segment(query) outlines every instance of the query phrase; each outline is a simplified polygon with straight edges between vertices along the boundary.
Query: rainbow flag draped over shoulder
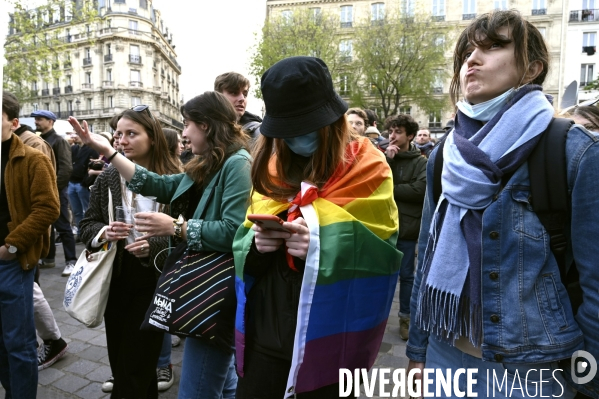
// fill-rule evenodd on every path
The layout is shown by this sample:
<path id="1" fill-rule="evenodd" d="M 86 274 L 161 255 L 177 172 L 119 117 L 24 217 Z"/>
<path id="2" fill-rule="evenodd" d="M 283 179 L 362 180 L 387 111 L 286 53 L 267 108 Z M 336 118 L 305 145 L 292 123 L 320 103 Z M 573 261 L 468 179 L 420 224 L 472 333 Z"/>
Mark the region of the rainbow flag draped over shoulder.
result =
<path id="1" fill-rule="evenodd" d="M 381 343 L 395 290 L 402 255 L 396 248 L 398 225 L 398 211 L 393 198 L 393 185 L 391 171 L 383 155 L 365 137 L 349 144 L 346 150 L 347 163 L 339 166 L 320 192 L 310 184 L 302 183 L 301 199 L 311 198 L 302 202 L 300 209 L 310 231 L 310 241 L 300 295 L 292 363 L 284 398 L 293 393 L 308 392 L 339 381 L 339 368 L 369 368 L 373 365 Z M 235 331 L 238 373 L 244 376 L 245 323 L 246 295 L 252 288 L 253 278 L 244 274 L 244 264 L 254 237 L 251 223 L 246 219 L 237 232 L 233 246 L 236 271 L 237 310 Z M 257 194 L 252 198 L 253 206 L 252 213 L 275 215 L 289 209 L 292 204 L 279 202 Z"/>

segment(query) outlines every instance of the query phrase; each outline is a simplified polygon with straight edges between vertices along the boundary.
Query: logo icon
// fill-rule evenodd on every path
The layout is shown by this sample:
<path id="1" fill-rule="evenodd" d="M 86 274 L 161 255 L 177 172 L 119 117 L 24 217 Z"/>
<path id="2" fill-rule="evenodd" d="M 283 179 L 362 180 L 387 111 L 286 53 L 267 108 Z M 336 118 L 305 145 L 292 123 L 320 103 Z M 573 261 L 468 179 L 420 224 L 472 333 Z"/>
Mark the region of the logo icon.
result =
<path id="1" fill-rule="evenodd" d="M 571 361 L 571 377 L 574 383 L 582 385 L 588 383 L 594 378 L 597 373 L 597 362 L 593 355 L 588 352 L 582 350 L 578 350 L 572 354 Z M 588 373 L 583 377 L 578 376 L 583 374 Z"/>

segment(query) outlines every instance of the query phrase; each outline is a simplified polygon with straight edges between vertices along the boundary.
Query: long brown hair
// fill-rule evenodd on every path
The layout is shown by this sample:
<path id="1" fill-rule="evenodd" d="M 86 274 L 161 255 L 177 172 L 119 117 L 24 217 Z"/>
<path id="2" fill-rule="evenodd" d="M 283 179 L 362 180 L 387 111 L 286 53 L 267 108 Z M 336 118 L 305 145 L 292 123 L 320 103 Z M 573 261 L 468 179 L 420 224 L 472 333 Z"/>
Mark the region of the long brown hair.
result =
<path id="1" fill-rule="evenodd" d="M 206 137 L 207 149 L 189 162 L 184 167 L 185 171 L 196 184 L 202 184 L 209 174 L 221 168 L 228 154 L 242 148 L 247 149 L 249 137 L 237 123 L 237 113 L 227 98 L 223 95 L 214 91 L 207 91 L 202 94 L 191 99 L 182 106 L 180 111 L 184 118 L 197 124 L 203 123 L 207 125 Z"/>
<path id="2" fill-rule="evenodd" d="M 339 164 L 346 162 L 346 146 L 360 136 L 347 124 L 346 116 L 342 115 L 337 121 L 318 130 L 318 147 L 315 153 L 309 158 L 300 157 L 291 151 L 283 139 L 272 138 L 261 135 L 254 148 L 253 153 L 254 161 L 252 165 L 251 174 L 253 189 L 259 193 L 279 201 L 286 201 L 297 194 L 301 190 L 301 181 L 308 181 L 320 188 L 327 182 Z"/>
<path id="3" fill-rule="evenodd" d="M 144 111 L 125 110 L 118 116 L 117 123 L 123 117 L 139 124 L 143 127 L 152 143 L 150 150 L 149 160 L 150 160 L 148 169 L 160 175 L 176 174 L 181 172 L 177 158 L 172 156 L 168 148 L 167 142 L 162 128 L 156 119 L 152 115 L 150 110 L 147 107 Z"/>
<path id="4" fill-rule="evenodd" d="M 482 46 L 497 43 L 506 44 L 514 41 L 514 52 L 516 64 L 519 71 L 523 76 L 532 64 L 537 61 L 542 64 L 542 72 L 530 83 L 542 85 L 547 75 L 549 67 L 549 54 L 543 37 L 536 27 L 522 17 L 517 10 L 499 10 L 479 16 L 462 32 L 456 43 L 453 61 L 453 70 L 454 74 L 450 86 L 450 95 L 454 105 L 459 101 L 460 91 L 460 70 L 465 60 L 464 56 L 469 45 Z M 511 30 L 510 38 L 506 39 L 498 34 L 499 29 L 506 26 Z"/>

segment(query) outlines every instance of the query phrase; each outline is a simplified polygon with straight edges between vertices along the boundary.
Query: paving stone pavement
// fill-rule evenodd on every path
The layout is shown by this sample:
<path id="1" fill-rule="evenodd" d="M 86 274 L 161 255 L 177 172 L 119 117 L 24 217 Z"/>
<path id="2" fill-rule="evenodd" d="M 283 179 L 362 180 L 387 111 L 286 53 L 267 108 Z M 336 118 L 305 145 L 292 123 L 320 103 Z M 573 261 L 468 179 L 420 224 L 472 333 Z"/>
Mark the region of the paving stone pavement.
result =
<path id="1" fill-rule="evenodd" d="M 38 399 L 50 399 L 81 398 L 88 399 L 109 398 L 111 395 L 101 392 L 101 385 L 111 374 L 107 354 L 104 324 L 92 329 L 86 327 L 68 315 L 63 308 L 62 303 L 67 277 L 60 277 L 65 264 L 62 245 L 57 245 L 56 258 L 56 268 L 40 270 L 40 286 L 52 309 L 63 338 L 69 344 L 67 354 L 52 366 L 39 372 Z M 399 307 L 398 298 L 398 291 L 396 291 L 382 344 L 374 366 L 376 368 L 387 368 L 394 369 L 407 367 L 408 360 L 405 356 L 405 342 L 399 338 L 399 323 L 397 315 Z M 180 346 L 172 349 L 172 362 L 175 375 L 175 383 L 170 389 L 159 394 L 160 399 L 173 399 L 177 397 L 183 355 L 184 339 Z M 380 398 L 378 387 L 376 385 L 373 398 Z M 77 254 L 81 253 L 84 248 L 82 244 L 77 244 Z M 5 392 L 0 386 L 0 398 L 5 397 Z M 361 398 L 366 398 L 363 387 Z"/>

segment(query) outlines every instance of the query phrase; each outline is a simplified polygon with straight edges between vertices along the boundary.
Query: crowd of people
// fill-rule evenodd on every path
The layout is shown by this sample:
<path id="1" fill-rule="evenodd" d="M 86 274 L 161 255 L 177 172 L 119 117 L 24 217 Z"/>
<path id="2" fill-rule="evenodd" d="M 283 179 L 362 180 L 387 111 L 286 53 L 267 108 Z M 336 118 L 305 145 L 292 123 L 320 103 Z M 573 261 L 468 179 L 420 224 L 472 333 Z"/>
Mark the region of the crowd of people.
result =
<path id="1" fill-rule="evenodd" d="M 169 351 L 180 339 L 161 332 L 139 329 L 154 298 L 157 282 L 169 248 L 233 254 L 237 311 L 226 316 L 235 328 L 214 341 L 205 336 L 186 337 L 178 398 L 339 398 L 339 368 L 372 368 L 382 340 L 396 286 L 399 280 L 399 336 L 407 342 L 408 370 L 478 368 L 478 382 L 473 388 L 480 398 L 486 396 L 489 372 L 506 373 L 508 387 L 521 375 L 538 388 L 520 389 L 521 397 L 535 397 L 539 388 L 546 395 L 567 398 L 599 397 L 599 376 L 582 385 L 569 361 L 574 352 L 584 350 L 599 359 L 599 294 L 599 271 L 592 246 L 599 229 L 599 162 L 599 108 L 585 105 L 567 111 L 576 124 L 569 127 L 563 153 L 569 210 L 564 216 L 564 254 L 581 300 L 575 305 L 554 244 L 555 231 L 548 231 L 536 212 L 528 161 L 557 114 L 541 87 L 549 69 L 549 55 L 541 33 L 516 11 L 497 11 L 476 17 L 457 39 L 450 92 L 456 112 L 439 143 L 408 114 L 391 115 L 380 123 L 372 110 L 348 107 L 335 91 L 326 63 L 315 57 L 291 57 L 278 62 L 262 75 L 261 86 L 266 112 L 263 119 L 246 111 L 249 80 L 234 71 L 216 77 L 214 90 L 199 95 L 182 105 L 183 134 L 162 127 L 147 105 L 134 106 L 111 119 L 114 136 L 90 133 L 86 122 L 72 118 L 72 147 L 53 130 L 54 114 L 46 110 L 35 112 L 37 135 L 18 122 L 19 102 L 9 93 L 3 92 L 0 221 L 0 322 L 0 381 L 10 398 L 35 398 L 38 371 L 59 359 L 67 348 L 37 281 L 35 270 L 54 264 L 55 229 L 65 249 L 65 276 L 70 274 L 77 259 L 68 208 L 70 203 L 78 238 L 93 252 L 112 242 L 117 248 L 104 319 L 112 377 L 101 386 L 113 398 L 156 398 L 175 381 Z M 131 213 L 137 196 L 155 196 L 161 205 L 158 212 Z M 126 221 L 109 219 L 109 203 L 127 210 Z M 266 218 L 281 223 L 276 229 L 255 221 Z M 43 341 L 36 353 L 36 332 Z M 466 375 L 458 380 L 464 391 Z"/>

